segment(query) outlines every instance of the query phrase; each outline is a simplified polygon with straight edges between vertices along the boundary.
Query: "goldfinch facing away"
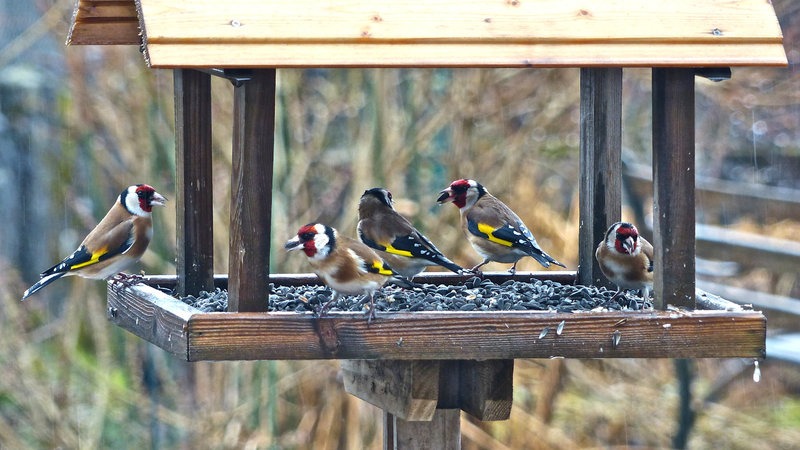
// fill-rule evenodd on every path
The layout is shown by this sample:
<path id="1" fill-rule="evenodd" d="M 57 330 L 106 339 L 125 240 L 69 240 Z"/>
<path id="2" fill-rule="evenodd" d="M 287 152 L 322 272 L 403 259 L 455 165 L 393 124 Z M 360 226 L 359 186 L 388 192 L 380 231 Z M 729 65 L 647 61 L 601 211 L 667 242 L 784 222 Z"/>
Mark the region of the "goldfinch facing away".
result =
<path id="1" fill-rule="evenodd" d="M 380 256 L 396 271 L 403 276 L 410 279 L 424 270 L 427 266 L 440 265 L 456 273 L 462 273 L 463 269 L 444 256 L 428 239 L 412 226 L 410 222 L 394 210 L 392 196 L 388 190 L 381 188 L 373 188 L 365 191 L 360 200 L 359 211 L 358 233 L 361 241 L 368 246 L 379 251 Z"/>
<path id="2" fill-rule="evenodd" d="M 473 180 L 462 179 L 454 181 L 448 188 L 440 192 L 438 203 L 452 202 L 460 209 L 462 229 L 475 250 L 483 257 L 485 260 L 471 269 L 474 273 L 482 266 L 492 261 L 503 263 L 513 263 L 510 272 L 515 273 L 517 263 L 523 256 L 531 256 L 543 266 L 548 267 L 552 264 L 567 267 L 545 253 L 538 245 L 534 237 L 518 216 L 502 202 L 493 196 L 480 184 Z"/>
<path id="3" fill-rule="evenodd" d="M 334 291 L 334 297 L 323 306 L 320 312 L 320 316 L 329 305 L 337 300 L 340 295 L 367 295 L 370 300 L 369 321 L 375 317 L 373 293 L 390 279 L 395 278 L 399 275 L 379 257 L 377 253 L 365 245 L 348 237 L 342 236 L 333 228 L 319 223 L 311 223 L 300 228 L 296 236 L 286 242 L 285 249 L 289 251 L 302 249 L 317 276 Z"/>
<path id="4" fill-rule="evenodd" d="M 59 263 L 40 274 L 41 279 L 23 293 L 23 300 L 54 281 L 64 276 L 76 275 L 91 279 L 106 279 L 128 268 L 137 262 L 144 253 L 152 237 L 152 227 L 151 212 L 153 206 L 165 206 L 166 198 L 159 194 L 149 185 L 141 184 L 128 187 L 121 193 L 116 202 L 102 220 L 87 236 L 76 251 Z"/>
<path id="5" fill-rule="evenodd" d="M 647 240 L 640 236 L 635 226 L 629 223 L 617 222 L 610 227 L 606 233 L 605 238 L 598 246 L 595 255 L 601 270 L 605 276 L 619 287 L 618 291 L 614 298 L 621 295 L 623 289 L 639 289 L 643 298 L 647 301 L 653 282 L 653 258 L 654 252 L 653 247 Z"/>

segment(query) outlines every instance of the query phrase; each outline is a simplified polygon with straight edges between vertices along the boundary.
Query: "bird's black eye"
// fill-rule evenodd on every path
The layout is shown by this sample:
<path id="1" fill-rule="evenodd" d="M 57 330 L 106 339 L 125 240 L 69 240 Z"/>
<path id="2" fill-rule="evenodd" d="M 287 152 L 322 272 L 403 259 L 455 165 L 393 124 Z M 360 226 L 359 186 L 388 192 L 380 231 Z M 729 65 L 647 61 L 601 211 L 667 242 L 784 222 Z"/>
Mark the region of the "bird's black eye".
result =
<path id="1" fill-rule="evenodd" d="M 307 241 L 313 239 L 314 235 L 314 233 L 308 232 L 300 234 L 300 237 L 302 240 Z"/>
<path id="2" fill-rule="evenodd" d="M 146 192 L 144 191 L 138 191 L 137 194 L 138 198 L 145 198 L 146 196 Z"/>

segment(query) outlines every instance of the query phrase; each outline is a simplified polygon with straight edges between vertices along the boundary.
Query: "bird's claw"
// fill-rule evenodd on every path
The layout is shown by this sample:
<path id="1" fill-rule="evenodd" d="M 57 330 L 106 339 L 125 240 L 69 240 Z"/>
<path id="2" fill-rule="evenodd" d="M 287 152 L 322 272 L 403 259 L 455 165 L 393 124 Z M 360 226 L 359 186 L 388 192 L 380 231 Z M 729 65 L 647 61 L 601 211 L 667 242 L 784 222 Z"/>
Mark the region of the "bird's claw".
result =
<path id="1" fill-rule="evenodd" d="M 125 288 L 129 288 L 136 284 L 143 283 L 144 279 L 142 275 L 136 274 L 130 275 L 120 272 L 113 276 L 111 280 L 113 287 Z"/>

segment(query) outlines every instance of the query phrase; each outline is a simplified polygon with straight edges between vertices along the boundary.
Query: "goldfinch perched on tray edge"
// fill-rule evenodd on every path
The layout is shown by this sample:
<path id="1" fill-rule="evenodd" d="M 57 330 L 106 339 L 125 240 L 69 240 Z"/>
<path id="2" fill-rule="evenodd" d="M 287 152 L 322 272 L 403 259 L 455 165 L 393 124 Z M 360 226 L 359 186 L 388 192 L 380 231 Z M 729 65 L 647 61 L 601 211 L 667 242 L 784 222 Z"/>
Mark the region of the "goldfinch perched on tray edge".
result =
<path id="1" fill-rule="evenodd" d="M 653 269 L 654 251 L 653 247 L 647 240 L 640 236 L 635 226 L 629 223 L 617 222 L 607 230 L 604 240 L 600 242 L 596 250 L 595 255 L 601 270 L 606 277 L 618 286 L 618 292 L 614 295 L 614 299 L 622 294 L 622 289 L 639 289 L 643 298 L 647 301 L 653 282 Z"/>
<path id="2" fill-rule="evenodd" d="M 367 295 L 370 300 L 369 321 L 376 317 L 373 296 L 375 291 L 392 278 L 408 285 L 399 275 L 380 258 L 376 252 L 364 244 L 348 237 L 342 236 L 332 227 L 319 223 L 310 223 L 300 228 L 296 236 L 286 242 L 285 249 L 291 251 L 302 249 L 317 276 L 334 291 L 334 297 L 322 307 L 319 314 L 322 315 L 327 307 L 338 299 L 340 295 Z"/>
<path id="3" fill-rule="evenodd" d="M 392 196 L 388 190 L 381 188 L 373 188 L 365 191 L 359 202 L 359 213 L 358 232 L 360 240 L 369 247 L 379 251 L 380 256 L 396 271 L 405 277 L 410 279 L 421 272 L 428 266 L 439 265 L 459 274 L 463 272 L 462 268 L 448 259 L 436 248 L 434 244 L 423 235 L 406 219 L 394 210 Z"/>
<path id="4" fill-rule="evenodd" d="M 164 206 L 167 199 L 158 193 L 149 185 L 141 184 L 128 187 L 122 192 L 113 206 L 98 224 L 86 237 L 75 252 L 54 266 L 41 273 L 41 279 L 23 293 L 22 301 L 52 282 L 64 276 L 76 275 L 91 279 L 106 279 L 121 272 L 139 261 L 148 246 L 152 236 L 152 225 L 151 212 L 153 206 Z"/>
<path id="5" fill-rule="evenodd" d="M 462 229 L 475 250 L 483 257 L 484 261 L 472 268 L 472 272 L 477 272 L 480 267 L 492 261 L 503 263 L 514 263 L 509 272 L 515 273 L 518 261 L 525 256 L 531 256 L 543 266 L 548 268 L 552 264 L 567 267 L 544 252 L 538 245 L 534 237 L 522 221 L 508 206 L 492 195 L 480 184 L 473 180 L 461 179 L 452 182 L 449 187 L 441 191 L 437 201 L 441 204 L 452 201 L 460 210 Z"/>

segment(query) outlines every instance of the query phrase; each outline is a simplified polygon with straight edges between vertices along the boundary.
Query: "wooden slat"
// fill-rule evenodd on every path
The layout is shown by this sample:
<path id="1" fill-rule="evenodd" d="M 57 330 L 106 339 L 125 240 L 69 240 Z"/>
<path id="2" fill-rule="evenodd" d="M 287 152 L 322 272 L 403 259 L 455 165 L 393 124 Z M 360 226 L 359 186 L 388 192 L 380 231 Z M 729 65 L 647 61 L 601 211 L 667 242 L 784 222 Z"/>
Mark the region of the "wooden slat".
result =
<path id="1" fill-rule="evenodd" d="M 653 244 L 655 256 L 654 267 L 654 304 L 657 309 L 663 309 L 667 304 L 694 308 L 695 280 L 695 177 L 695 140 L 694 71 L 690 69 L 653 69 L 652 83 L 653 115 L 652 122 L 653 144 L 654 216 L 654 235 Z"/>
<path id="2" fill-rule="evenodd" d="M 744 232 L 711 225 L 701 225 L 696 225 L 697 247 L 698 254 L 706 258 L 721 260 L 734 261 L 745 267 L 762 267 L 775 272 L 796 273 L 800 264 L 800 242 L 796 241 L 769 237 L 753 233 Z"/>
<path id="3" fill-rule="evenodd" d="M 399 41 L 454 40 L 515 42 L 644 40 L 650 43 L 691 41 L 722 42 L 780 42 L 781 31 L 771 5 L 761 0 L 717 1 L 683 0 L 641 2 L 636 0 L 606 0 L 601 2 L 586 0 L 514 0 L 489 2 L 484 0 L 401 0 L 343 1 L 310 0 L 299 2 L 292 0 L 273 0 L 266 4 L 259 0 L 243 0 L 227 2 L 204 0 L 177 3 L 173 0 L 140 0 L 149 42 L 156 43 L 198 41 L 234 42 L 239 43 L 308 41 L 319 42 L 381 40 Z"/>
<path id="4" fill-rule="evenodd" d="M 209 42 L 200 44 L 150 44 L 145 47 L 147 62 L 154 68 L 192 67 L 197 68 L 275 67 L 280 68 L 309 67 L 606 67 L 610 66 L 633 67 L 766 66 L 787 66 L 787 61 L 782 45 L 745 44 L 727 45 L 703 44 L 690 44 L 679 46 L 668 44 L 636 43 L 630 44 L 609 43 L 555 44 L 515 44 L 511 45 L 462 43 L 452 44 L 377 44 L 373 43 L 345 44 L 244 44 L 244 50 L 236 44 L 220 44 Z"/>
<path id="5" fill-rule="evenodd" d="M 406 421 L 386 413 L 384 422 L 392 422 L 389 426 L 384 427 L 385 436 L 384 441 L 384 449 L 389 450 L 461 450 L 460 421 L 460 409 L 437 409 L 430 422 L 414 422 Z"/>
<path id="6" fill-rule="evenodd" d="M 180 295 L 197 294 L 203 290 L 213 290 L 213 201 L 211 131 L 211 88 L 210 75 L 190 69 L 179 69 L 174 71 L 175 121 L 176 203 L 177 269 L 179 281 L 177 291 Z"/>
<path id="7" fill-rule="evenodd" d="M 203 313 L 189 308 L 178 300 L 145 285 L 138 285 L 132 290 L 109 290 L 109 304 L 120 310 L 118 325 L 162 347 L 184 333 L 188 342 L 187 360 L 332 359 L 498 359 L 565 357 L 628 357 L 671 358 L 762 357 L 766 327 L 764 316 L 759 312 L 700 311 L 688 313 L 666 312 L 615 312 L 567 314 L 517 311 L 468 313 L 456 312 L 378 313 L 378 319 L 369 324 L 361 313 L 331 313 L 323 319 L 315 319 L 312 314 L 284 313 Z M 166 321 L 157 325 L 166 331 L 154 332 L 153 317 L 181 317 L 181 322 Z M 620 333 L 620 344 L 613 348 L 612 337 L 617 329 Z M 562 320 L 566 323 L 560 336 L 554 332 Z M 546 326 L 550 331 L 540 340 L 539 335 Z"/>
<path id="8" fill-rule="evenodd" d="M 235 88 L 234 99 L 233 164 L 231 190 L 230 244 L 229 255 L 229 311 L 265 311 L 267 307 L 268 277 L 269 272 L 272 189 L 276 79 L 276 69 L 253 70 L 250 80 Z"/>
<path id="9" fill-rule="evenodd" d="M 73 15 L 73 19 L 67 40 L 67 45 L 117 45 L 140 44 L 141 40 L 139 34 L 139 21 L 136 7 L 133 0 L 105 1 L 97 1 L 79 0 Z"/>
<path id="10" fill-rule="evenodd" d="M 198 311 L 156 290 L 144 285 L 136 285 L 129 288 L 121 289 L 109 281 L 107 316 L 108 320 L 116 325 L 121 327 L 171 353 L 187 360 L 188 337 L 186 333 L 188 321 L 192 315 Z"/>
<path id="11" fill-rule="evenodd" d="M 725 298 L 740 304 L 749 304 L 756 308 L 767 310 L 776 311 L 800 316 L 800 299 L 734 287 L 730 285 L 708 281 L 698 281 L 698 286 L 703 289 L 725 297 Z"/>
<path id="12" fill-rule="evenodd" d="M 343 360 L 341 364 L 345 389 L 349 393 L 403 420 L 410 421 L 432 421 L 438 400 L 440 361 L 389 361 Z"/>
<path id="13" fill-rule="evenodd" d="M 725 180 L 696 175 L 696 196 L 698 205 L 703 208 L 703 215 L 707 217 L 716 215 L 734 218 L 740 215 L 752 216 L 759 222 L 777 222 L 785 219 L 800 220 L 800 190 L 796 189 L 749 182 Z M 652 197 L 652 172 L 650 167 L 642 164 L 626 164 L 624 170 L 625 181 L 640 198 L 645 199 Z"/>
<path id="14" fill-rule="evenodd" d="M 759 0 L 719 1 L 678 0 L 641 3 L 635 0 L 588 1 L 514 0 L 488 2 L 481 0 L 434 0 L 426 3 L 413 0 L 377 0 L 367 4 L 356 1 L 306 1 L 279 0 L 266 4 L 256 0 L 232 2 L 203 1 L 178 3 L 168 0 L 140 0 L 144 22 L 146 57 L 153 67 L 219 67 L 474 66 L 486 67 L 505 66 L 687 66 L 786 65 L 780 28 L 771 5 Z M 246 51 L 237 51 L 236 46 L 246 46 Z"/>
<path id="15" fill-rule="evenodd" d="M 579 260 L 578 279 L 580 284 L 614 287 L 602 273 L 595 258 L 595 250 L 599 242 L 603 241 L 607 227 L 620 220 L 621 212 L 622 184 L 621 169 L 622 117 L 622 68 L 589 69 L 582 68 L 580 74 L 580 111 L 581 115 L 580 166 L 580 205 Z"/>
<path id="16" fill-rule="evenodd" d="M 459 370 L 460 374 L 459 384 L 461 409 L 480 420 L 485 421 L 492 421 L 507 420 L 510 416 L 513 399 L 513 379 L 514 359 L 503 359 L 501 360 L 465 360 L 460 362 Z"/>

